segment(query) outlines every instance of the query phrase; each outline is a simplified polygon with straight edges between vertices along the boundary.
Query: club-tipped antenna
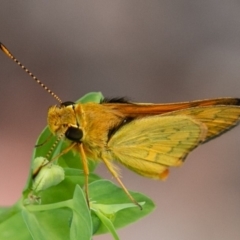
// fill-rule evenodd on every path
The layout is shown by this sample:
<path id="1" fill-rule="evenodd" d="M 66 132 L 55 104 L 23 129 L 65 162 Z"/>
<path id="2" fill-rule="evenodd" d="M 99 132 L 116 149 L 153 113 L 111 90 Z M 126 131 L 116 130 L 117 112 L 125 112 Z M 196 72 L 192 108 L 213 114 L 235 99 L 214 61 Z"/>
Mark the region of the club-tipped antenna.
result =
<path id="1" fill-rule="evenodd" d="M 33 74 L 23 65 L 22 65 L 20 61 L 18 61 L 4 45 L 0 42 L 0 49 L 9 57 L 20 66 L 23 70 L 43 88 L 51 95 L 61 104 L 62 102 L 62 100 L 44 84 Z"/>

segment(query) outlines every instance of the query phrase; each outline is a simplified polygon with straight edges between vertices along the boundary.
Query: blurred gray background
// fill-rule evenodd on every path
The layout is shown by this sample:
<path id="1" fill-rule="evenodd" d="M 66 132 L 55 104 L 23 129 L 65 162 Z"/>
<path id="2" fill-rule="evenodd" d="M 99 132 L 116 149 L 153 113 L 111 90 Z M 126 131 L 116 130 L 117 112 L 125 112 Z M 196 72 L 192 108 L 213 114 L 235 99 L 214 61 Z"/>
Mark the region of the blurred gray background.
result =
<path id="1" fill-rule="evenodd" d="M 112 97 L 126 96 L 137 102 L 171 102 L 230 96 L 235 97 L 240 96 L 240 1 L 199 1 L 195 0 L 141 1 L 58 1 L 24 1 L 2 0 L 0 10 L 0 39 L 21 62 L 64 100 L 74 100 L 91 91 L 101 91 L 105 96 Z M 157 208 L 155 212 L 135 224 L 118 231 L 121 239 L 201 240 L 206 239 L 213 240 L 240 239 L 240 126 L 217 139 L 200 147 L 191 154 L 182 168 L 172 170 L 167 182 L 155 181 L 143 178 L 134 173 L 122 168 L 123 181 L 129 189 L 142 192 L 149 196 L 155 201 Z M 1 148 L 0 169 L 0 205 L 11 205 L 19 198 L 27 177 L 31 156 L 36 138 L 46 123 L 47 108 L 57 102 L 33 81 L 14 63 L 3 54 L 0 54 L 0 112 L 0 144 Z M 102 176 L 112 179 L 104 166 L 100 166 L 98 172 Z M 93 238 L 97 240 L 108 240 L 112 237 L 106 235 Z"/>

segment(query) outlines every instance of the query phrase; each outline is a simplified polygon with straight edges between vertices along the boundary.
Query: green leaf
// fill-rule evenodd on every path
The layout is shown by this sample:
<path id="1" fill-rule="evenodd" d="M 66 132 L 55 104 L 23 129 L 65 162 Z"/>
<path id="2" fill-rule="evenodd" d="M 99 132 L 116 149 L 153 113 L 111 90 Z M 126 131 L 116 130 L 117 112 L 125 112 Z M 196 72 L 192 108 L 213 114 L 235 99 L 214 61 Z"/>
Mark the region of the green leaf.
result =
<path id="1" fill-rule="evenodd" d="M 142 210 L 137 206 L 132 203 L 122 188 L 119 187 L 107 180 L 97 180 L 99 181 L 92 182 L 89 186 L 90 198 L 93 203 L 93 207 L 96 211 L 96 208 L 108 217 L 112 221 L 115 228 L 120 228 L 132 223 L 149 214 L 155 208 L 154 204 L 151 199 L 142 194 L 134 192 L 130 192 L 133 197 L 137 201 L 142 205 L 143 203 L 143 208 Z M 96 230 L 95 228 L 97 234 L 106 233 L 107 229 L 102 225 Z"/>
<path id="2" fill-rule="evenodd" d="M 0 219 L 2 220 L 0 224 L 0 239 L 3 240 L 17 239 L 20 240 L 32 240 L 32 238 L 24 222 L 20 211 L 19 211 L 9 216 L 5 216 L 5 219 Z M 1 212 L 1 218 L 3 218 L 2 212 Z M 11 210 L 11 209 L 12 208 L 8 209 Z"/>
<path id="3" fill-rule="evenodd" d="M 72 208 L 73 210 L 73 217 L 71 225 L 70 234 L 70 239 L 72 240 L 76 240 L 80 239 L 85 240 L 90 240 L 92 235 L 92 224 L 89 207 L 88 206 L 86 202 L 85 197 L 80 187 L 77 185 L 74 192 Z"/>
<path id="4" fill-rule="evenodd" d="M 64 169 L 65 171 L 65 178 L 61 183 L 57 185 L 47 189 L 39 193 L 38 195 L 41 199 L 42 204 L 47 204 L 54 203 L 71 199 L 74 193 L 75 188 L 77 184 L 81 186 L 81 187 L 84 185 L 85 181 L 85 176 L 81 170 L 73 169 Z M 90 183 L 99 179 L 99 178 L 100 177 L 95 174 L 91 173 L 89 176 L 89 181 Z"/>
<path id="5" fill-rule="evenodd" d="M 101 212 L 102 211 L 97 210 L 93 210 L 97 216 L 98 216 L 102 223 L 106 228 L 111 233 L 115 240 L 120 240 L 118 236 L 112 221 Z"/>
<path id="6" fill-rule="evenodd" d="M 76 103 L 86 103 L 91 102 L 100 103 L 104 98 L 104 97 L 101 92 L 92 92 L 87 94 L 86 94 L 78 100 L 77 99 Z"/>
<path id="7" fill-rule="evenodd" d="M 56 209 L 45 211 L 32 212 L 28 210 L 24 209 L 22 211 L 22 215 L 25 223 L 31 235 L 34 240 L 53 239 L 70 239 L 69 231 L 70 229 L 70 221 L 72 217 L 72 215 L 70 210 L 66 208 L 66 209 L 62 208 L 64 209 Z"/>
<path id="8" fill-rule="evenodd" d="M 2 207 L 4 206 L 0 207 L 0 216 L 1 216 L 6 212 L 12 208 L 10 207 Z"/>

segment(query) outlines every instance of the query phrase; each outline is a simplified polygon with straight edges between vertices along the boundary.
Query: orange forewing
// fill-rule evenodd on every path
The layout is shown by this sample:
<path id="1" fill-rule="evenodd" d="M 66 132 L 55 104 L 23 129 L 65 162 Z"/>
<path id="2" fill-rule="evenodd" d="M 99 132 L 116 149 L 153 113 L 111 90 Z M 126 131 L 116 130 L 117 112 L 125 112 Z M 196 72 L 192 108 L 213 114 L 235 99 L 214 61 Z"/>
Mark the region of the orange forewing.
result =
<path id="1" fill-rule="evenodd" d="M 102 103 L 102 104 L 107 106 L 113 110 L 118 111 L 129 117 L 142 117 L 150 115 L 158 115 L 174 111 L 190 108 L 203 106 L 207 106 L 226 105 L 239 106 L 240 104 L 240 99 L 238 98 L 215 98 L 217 99 L 212 99 L 200 100 L 188 102 L 171 103 L 161 104 L 154 104 L 148 103 L 150 104 L 134 103 Z"/>

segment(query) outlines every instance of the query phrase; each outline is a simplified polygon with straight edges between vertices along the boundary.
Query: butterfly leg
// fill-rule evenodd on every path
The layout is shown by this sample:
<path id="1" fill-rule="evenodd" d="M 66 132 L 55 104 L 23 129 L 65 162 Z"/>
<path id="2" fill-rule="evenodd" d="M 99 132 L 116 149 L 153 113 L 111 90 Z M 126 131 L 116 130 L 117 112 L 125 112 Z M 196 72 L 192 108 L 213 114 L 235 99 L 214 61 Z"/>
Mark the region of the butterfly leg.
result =
<path id="1" fill-rule="evenodd" d="M 83 167 L 85 178 L 85 191 L 86 199 L 88 206 L 90 206 L 89 203 L 89 198 L 88 183 L 89 171 L 87 159 L 84 149 L 82 144 L 78 144 L 79 148 L 80 148 L 80 152 L 83 165 Z"/>
<path id="2" fill-rule="evenodd" d="M 63 150 L 62 151 L 62 152 L 55 156 L 50 160 L 48 164 L 54 161 L 60 157 L 65 154 L 69 151 L 75 146 L 76 146 L 77 143 L 75 142 L 73 143 L 69 146 Z"/>
<path id="3" fill-rule="evenodd" d="M 135 200 L 129 192 L 127 188 L 125 187 L 123 183 L 119 177 L 117 172 L 116 169 L 115 169 L 113 164 L 104 157 L 102 157 L 102 159 L 108 169 L 117 181 L 127 195 L 133 203 L 139 207 L 140 209 L 141 210 L 142 210 L 142 206 Z"/>
<path id="4" fill-rule="evenodd" d="M 65 148 L 62 152 L 55 156 L 50 160 L 46 163 L 45 163 L 40 166 L 39 167 L 39 168 L 35 170 L 32 177 L 35 178 L 36 176 L 42 168 L 43 167 L 47 165 L 52 163 L 53 162 L 61 156 L 65 154 L 73 148 L 76 144 L 77 143 L 72 143 L 69 147 Z M 48 160 L 48 157 L 47 158 Z"/>

